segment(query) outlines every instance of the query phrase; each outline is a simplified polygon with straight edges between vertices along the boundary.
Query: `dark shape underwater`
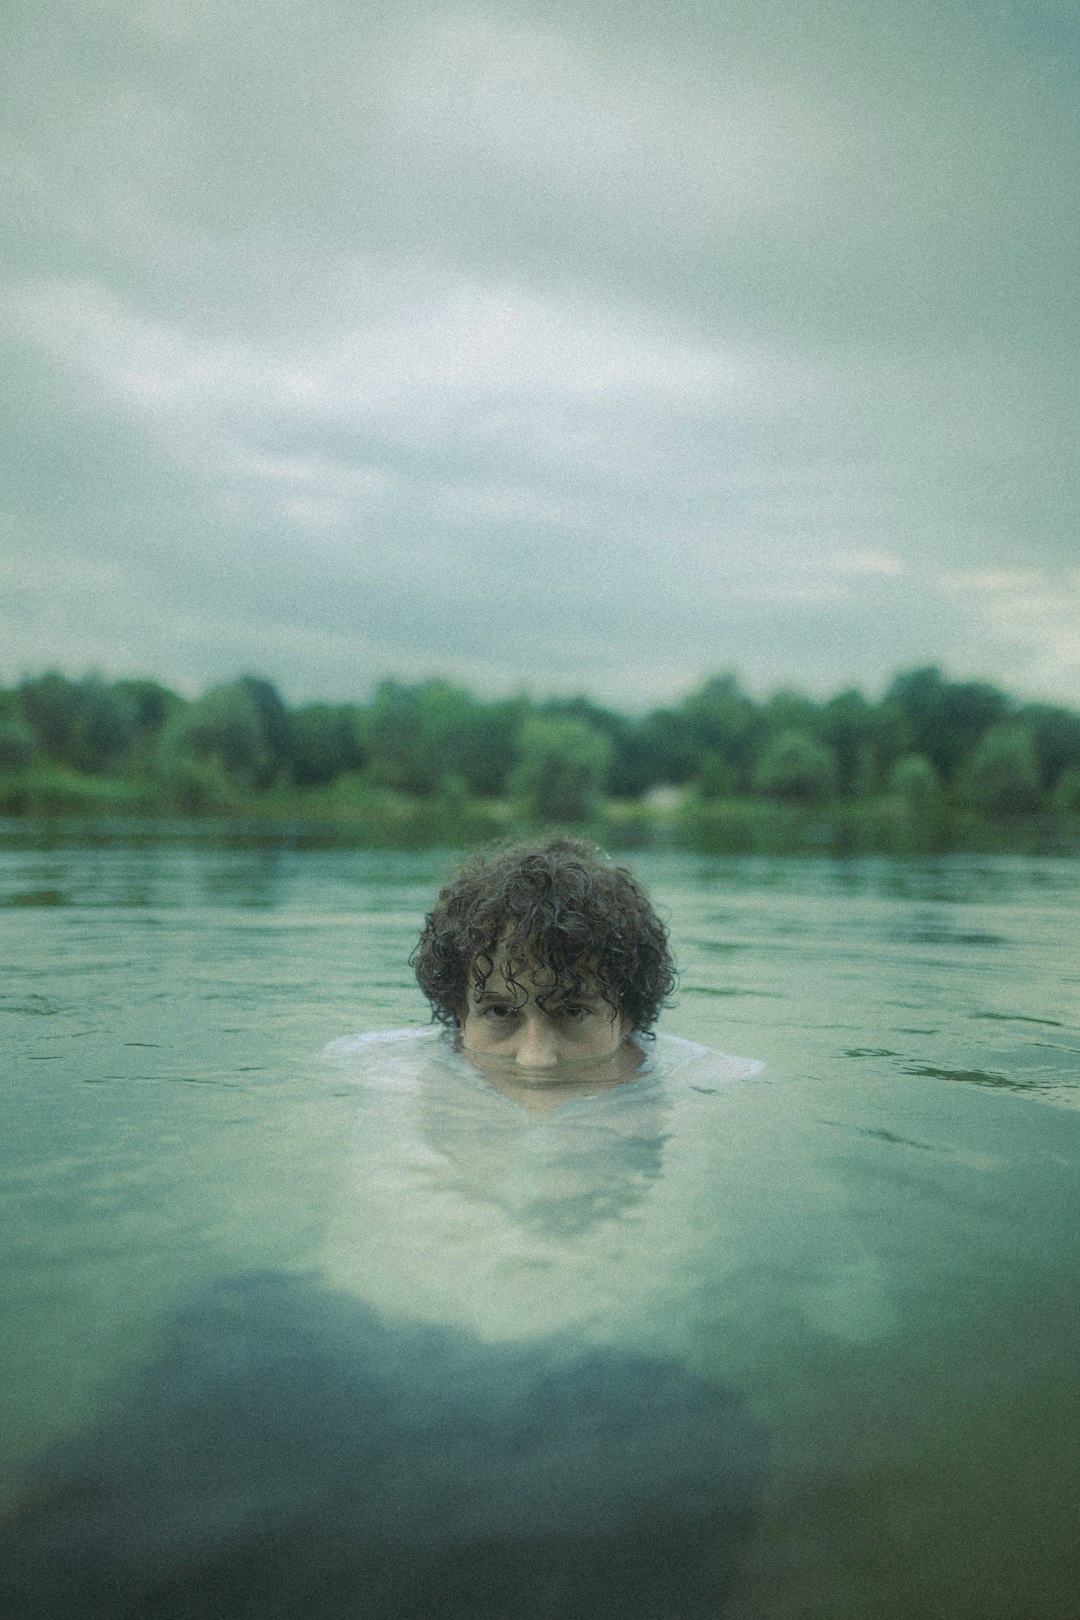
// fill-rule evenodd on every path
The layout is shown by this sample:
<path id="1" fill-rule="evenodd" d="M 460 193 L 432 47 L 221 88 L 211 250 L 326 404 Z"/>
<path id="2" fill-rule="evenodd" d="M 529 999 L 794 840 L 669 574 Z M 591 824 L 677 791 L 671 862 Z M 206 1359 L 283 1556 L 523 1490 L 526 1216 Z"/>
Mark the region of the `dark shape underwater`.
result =
<path id="1" fill-rule="evenodd" d="M 582 1351 L 561 1340 L 523 1346 L 492 1345 L 462 1332 L 383 1320 L 359 1301 L 305 1278 L 270 1272 L 235 1277 L 202 1289 L 169 1317 L 159 1353 L 124 1380 L 103 1423 L 40 1458 L 0 1536 L 0 1613 L 8 1620 L 508 1620 L 655 1620 L 664 1615 L 715 1618 L 734 1580 L 765 1462 L 765 1434 L 735 1395 L 668 1362 L 604 1349 Z"/>

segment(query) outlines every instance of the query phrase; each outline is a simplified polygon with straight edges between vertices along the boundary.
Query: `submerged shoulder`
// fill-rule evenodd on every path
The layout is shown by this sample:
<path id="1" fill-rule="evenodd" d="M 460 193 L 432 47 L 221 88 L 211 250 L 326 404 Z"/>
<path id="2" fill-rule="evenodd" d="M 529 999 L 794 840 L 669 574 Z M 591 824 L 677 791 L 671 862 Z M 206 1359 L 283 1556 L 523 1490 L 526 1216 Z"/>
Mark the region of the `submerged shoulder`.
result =
<path id="1" fill-rule="evenodd" d="M 393 1043 L 436 1043 L 445 1039 L 445 1033 L 441 1028 L 426 1026 L 382 1031 L 363 1032 L 337 1038 L 329 1042 L 323 1049 L 323 1056 L 347 1056 L 359 1053 L 365 1053 L 376 1047 Z"/>
<path id="2" fill-rule="evenodd" d="M 765 1064 L 757 1059 L 725 1053 L 685 1038 L 659 1033 L 648 1046 L 656 1062 L 669 1072 L 691 1068 L 705 1070 L 713 1077 L 733 1080 L 753 1077 L 763 1072 Z"/>
<path id="3" fill-rule="evenodd" d="M 447 1033 L 441 1028 L 428 1026 L 357 1033 L 331 1041 L 323 1050 L 324 1061 L 343 1072 L 348 1082 L 372 1090 L 414 1094 L 432 1065 L 441 1066 L 447 1059 Z"/>

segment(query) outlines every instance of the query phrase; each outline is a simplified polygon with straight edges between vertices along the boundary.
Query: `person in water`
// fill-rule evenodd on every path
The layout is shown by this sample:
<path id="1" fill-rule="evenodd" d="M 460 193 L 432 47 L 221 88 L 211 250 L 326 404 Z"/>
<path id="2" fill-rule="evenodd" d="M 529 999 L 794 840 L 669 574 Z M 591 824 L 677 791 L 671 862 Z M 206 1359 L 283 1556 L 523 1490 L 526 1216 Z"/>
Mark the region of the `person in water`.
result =
<path id="1" fill-rule="evenodd" d="M 595 846 L 563 836 L 472 856 L 441 891 L 412 957 L 416 976 L 437 1020 L 458 1034 L 464 1052 L 529 1072 L 550 1075 L 623 1055 L 639 1063 L 641 1050 L 632 1037 L 647 1037 L 674 987 L 676 977 L 666 930 L 640 885 L 625 867 L 609 863 Z"/>

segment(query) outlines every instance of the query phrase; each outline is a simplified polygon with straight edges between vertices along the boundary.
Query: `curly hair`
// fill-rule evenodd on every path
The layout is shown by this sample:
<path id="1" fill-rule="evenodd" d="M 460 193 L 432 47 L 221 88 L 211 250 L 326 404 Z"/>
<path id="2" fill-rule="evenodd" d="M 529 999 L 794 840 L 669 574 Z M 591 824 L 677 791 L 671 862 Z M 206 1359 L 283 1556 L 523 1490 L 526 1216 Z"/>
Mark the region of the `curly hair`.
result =
<path id="1" fill-rule="evenodd" d="M 676 978 L 665 929 L 637 881 L 625 867 L 609 864 L 598 847 L 557 836 L 544 842 L 482 852 L 470 858 L 440 893 L 410 960 L 436 1020 L 451 1026 L 464 1020 L 469 988 L 482 993 L 498 955 L 510 988 L 520 988 L 515 973 L 536 972 L 552 986 L 536 997 L 540 1007 L 593 990 L 635 1031 L 647 1032 L 673 990 Z"/>

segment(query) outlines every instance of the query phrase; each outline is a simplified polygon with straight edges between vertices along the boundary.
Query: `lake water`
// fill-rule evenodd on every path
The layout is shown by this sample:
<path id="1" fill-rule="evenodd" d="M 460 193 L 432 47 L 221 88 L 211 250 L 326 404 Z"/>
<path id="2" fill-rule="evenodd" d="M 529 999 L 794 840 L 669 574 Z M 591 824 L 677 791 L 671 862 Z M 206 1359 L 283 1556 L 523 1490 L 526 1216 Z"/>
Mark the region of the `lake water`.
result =
<path id="1" fill-rule="evenodd" d="M 308 846 L 298 831 L 248 843 L 234 830 L 72 833 L 9 823 L 0 839 L 2 1102 L 0 1229 L 3 1499 L 17 1526 L 26 1515 L 24 1482 L 47 1447 L 108 1427 L 140 1367 L 157 1367 L 178 1305 L 255 1274 L 297 1287 L 293 1303 L 256 1309 L 304 1318 L 305 1288 L 313 1301 L 307 1339 L 348 1333 L 323 1325 L 352 1300 L 413 1335 L 439 1330 L 519 1376 L 528 1347 L 551 1334 L 637 1367 L 648 1356 L 732 1397 L 769 1440 L 755 1529 L 739 1546 L 739 1577 L 723 1611 L 738 1620 L 1055 1620 L 1076 1614 L 1080 1411 L 1077 1163 L 1080 1156 L 1080 864 L 1051 858 L 950 856 L 925 859 L 712 858 L 656 852 L 627 857 L 669 920 L 682 982 L 660 1030 L 767 1064 L 762 1075 L 734 1082 L 691 1065 L 534 1117 L 438 1053 L 420 1085 L 399 1048 L 385 1060 L 323 1055 L 337 1037 L 427 1022 L 406 958 L 449 859 L 446 852 L 387 854 Z"/>

